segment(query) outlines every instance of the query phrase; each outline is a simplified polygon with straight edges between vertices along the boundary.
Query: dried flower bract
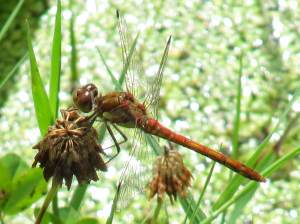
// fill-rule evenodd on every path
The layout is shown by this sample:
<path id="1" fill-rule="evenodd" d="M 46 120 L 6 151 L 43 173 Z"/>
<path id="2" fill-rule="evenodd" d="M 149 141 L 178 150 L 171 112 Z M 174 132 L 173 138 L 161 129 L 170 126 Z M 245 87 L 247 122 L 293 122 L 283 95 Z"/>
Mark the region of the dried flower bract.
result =
<path id="1" fill-rule="evenodd" d="M 62 119 L 58 119 L 54 125 L 50 127 L 45 137 L 36 145 L 32 148 L 38 149 L 38 153 L 36 154 L 34 162 L 32 166 L 35 167 L 38 162 L 43 169 L 44 178 L 48 181 L 52 176 L 54 181 L 61 185 L 64 179 L 67 187 L 70 188 L 72 181 L 73 175 L 75 175 L 79 183 L 88 183 L 92 180 L 97 181 L 98 177 L 95 170 L 107 171 L 107 168 L 105 163 L 100 155 L 103 151 L 97 140 L 97 133 L 95 129 L 91 127 L 88 118 L 79 114 L 76 109 L 61 110 Z"/>
<path id="2" fill-rule="evenodd" d="M 155 194 L 157 194 L 158 200 L 162 200 L 165 192 L 166 194 L 167 192 L 172 204 L 175 198 L 176 201 L 177 195 L 181 197 L 185 197 L 187 193 L 186 190 L 191 184 L 192 175 L 188 169 L 184 165 L 181 154 L 177 150 L 173 149 L 166 149 L 164 155 L 158 157 L 155 163 L 153 171 L 153 178 L 148 187 L 150 192 L 150 198 L 154 197 Z"/>

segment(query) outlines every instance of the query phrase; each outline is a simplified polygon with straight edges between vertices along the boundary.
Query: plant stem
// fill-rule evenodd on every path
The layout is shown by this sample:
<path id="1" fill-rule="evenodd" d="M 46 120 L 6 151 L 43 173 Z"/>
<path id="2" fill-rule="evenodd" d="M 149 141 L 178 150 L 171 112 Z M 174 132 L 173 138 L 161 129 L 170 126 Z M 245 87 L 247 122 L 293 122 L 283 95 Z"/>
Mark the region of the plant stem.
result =
<path id="1" fill-rule="evenodd" d="M 158 223 L 157 220 L 163 203 L 163 201 L 158 199 L 157 201 L 157 205 L 155 210 L 154 213 L 151 223 L 151 224 L 155 224 Z"/>
<path id="2" fill-rule="evenodd" d="M 3 224 L 5 223 L 3 218 L 3 214 L 4 213 L 0 212 L 0 223 Z"/>
<path id="3" fill-rule="evenodd" d="M 277 154 L 279 152 L 282 145 L 282 144 L 292 129 L 294 128 L 295 124 L 297 124 L 297 121 L 300 117 L 300 113 L 297 113 L 295 117 L 294 116 L 288 124 L 280 138 L 277 142 L 273 147 L 273 152 L 274 150 Z"/>
<path id="4" fill-rule="evenodd" d="M 193 212 L 191 217 L 190 218 L 190 224 L 194 223 L 194 220 L 197 212 L 199 208 L 201 202 L 203 198 L 204 194 L 206 191 L 208 185 L 212 176 L 216 162 L 214 160 L 210 170 L 205 182 L 204 187 L 201 193 L 197 202 L 195 210 Z"/>
<path id="5" fill-rule="evenodd" d="M 52 208 L 54 216 L 58 218 L 60 220 L 59 210 L 58 207 L 57 192 L 56 192 L 54 197 L 53 198 L 52 204 Z"/>
<path id="6" fill-rule="evenodd" d="M 40 224 L 45 213 L 49 205 L 53 198 L 56 194 L 58 190 L 59 186 L 59 184 L 55 181 L 53 179 L 51 188 L 47 195 L 45 200 L 40 210 L 36 220 L 35 223 L 36 224 Z"/>

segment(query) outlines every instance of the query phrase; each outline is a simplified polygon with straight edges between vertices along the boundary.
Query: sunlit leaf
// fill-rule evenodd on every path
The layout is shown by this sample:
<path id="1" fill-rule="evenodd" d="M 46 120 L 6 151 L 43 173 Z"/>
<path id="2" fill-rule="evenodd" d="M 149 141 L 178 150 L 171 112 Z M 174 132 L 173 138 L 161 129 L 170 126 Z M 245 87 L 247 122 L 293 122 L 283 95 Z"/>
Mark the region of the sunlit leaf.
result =
<path id="1" fill-rule="evenodd" d="M 61 67 L 61 38 L 62 40 L 61 31 L 61 5 L 60 0 L 57 0 L 57 9 L 55 21 L 54 32 L 53 40 L 52 45 L 51 69 L 50 83 L 49 94 L 49 100 L 52 111 L 54 117 L 57 117 L 59 100 L 60 79 Z"/>
<path id="2" fill-rule="evenodd" d="M 41 169 L 29 169 L 17 178 L 15 178 L 12 184 L 12 188 L 10 192 L 10 196 L 3 210 L 8 214 L 15 214 L 23 210 L 42 197 L 42 195 L 46 193 L 47 185 L 44 179 Z"/>
<path id="3" fill-rule="evenodd" d="M 13 22 L 21 8 L 25 0 L 19 0 L 18 4 L 15 7 L 13 11 L 10 15 L 3 27 L 1 28 L 0 33 L 0 41 L 1 41 L 7 32 L 9 28 Z"/>
<path id="4" fill-rule="evenodd" d="M 5 74 L 5 79 L 4 77 L 0 83 L 0 90 L 6 83 L 15 73 L 23 63 L 27 57 L 28 55 L 28 53 L 26 53 L 18 62 L 6 76 Z"/>
<path id="5" fill-rule="evenodd" d="M 27 40 L 29 55 L 31 71 L 31 83 L 32 93 L 35 109 L 37 121 L 39 126 L 42 137 L 47 132 L 49 125 L 53 123 L 53 117 L 51 111 L 51 109 L 48 97 L 45 90 L 44 85 L 41 78 L 36 60 L 34 52 L 32 45 L 29 23 L 27 21 Z"/>

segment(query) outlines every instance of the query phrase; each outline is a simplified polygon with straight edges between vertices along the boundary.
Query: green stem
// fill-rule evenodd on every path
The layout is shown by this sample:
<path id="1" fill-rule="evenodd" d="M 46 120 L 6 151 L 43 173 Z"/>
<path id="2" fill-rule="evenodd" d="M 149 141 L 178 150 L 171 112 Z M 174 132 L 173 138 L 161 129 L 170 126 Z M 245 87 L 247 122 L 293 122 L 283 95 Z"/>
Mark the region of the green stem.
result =
<path id="1" fill-rule="evenodd" d="M 163 203 L 163 201 L 158 199 L 157 201 L 157 205 L 155 210 L 154 213 L 151 223 L 151 224 L 155 224 L 158 223 L 157 220 Z"/>
<path id="2" fill-rule="evenodd" d="M 204 187 L 201 193 L 197 202 L 196 207 L 190 219 L 190 224 L 194 223 L 194 220 L 199 207 L 204 195 L 204 194 L 206 191 L 208 185 L 212 176 L 216 162 L 214 160 L 210 170 L 205 182 Z"/>
<path id="3" fill-rule="evenodd" d="M 71 207 L 77 211 L 79 209 L 82 202 L 84 198 L 84 196 L 88 187 L 88 184 L 81 184 L 83 185 L 79 185 L 76 189 L 72 197 L 70 204 Z"/>
<path id="4" fill-rule="evenodd" d="M 40 224 L 45 213 L 50 203 L 56 194 L 59 188 L 59 184 L 57 182 L 53 181 L 52 180 L 52 185 L 50 190 L 47 195 L 45 200 L 40 210 L 36 220 L 35 223 L 36 224 Z"/>
<path id="5" fill-rule="evenodd" d="M 233 154 L 233 158 L 236 159 L 238 158 L 239 150 L 239 136 L 240 122 L 241 104 L 242 87 L 242 83 L 243 65 L 243 54 L 241 54 L 240 59 L 240 66 L 238 76 L 237 94 L 236 99 L 236 108 L 234 124 L 234 129 L 232 139 Z"/>
<path id="6" fill-rule="evenodd" d="M 3 218 L 3 214 L 4 213 L 0 212 L 0 223 L 3 224 L 5 223 Z"/>
<path id="7" fill-rule="evenodd" d="M 0 31 L 0 41 L 2 40 L 9 29 L 9 28 L 13 23 L 24 2 L 24 0 L 20 0 L 7 20 L 3 26 Z"/>
<path id="8" fill-rule="evenodd" d="M 57 217 L 60 221 L 60 218 L 58 206 L 57 193 L 56 193 L 53 199 L 52 206 L 53 213 L 55 217 Z"/>

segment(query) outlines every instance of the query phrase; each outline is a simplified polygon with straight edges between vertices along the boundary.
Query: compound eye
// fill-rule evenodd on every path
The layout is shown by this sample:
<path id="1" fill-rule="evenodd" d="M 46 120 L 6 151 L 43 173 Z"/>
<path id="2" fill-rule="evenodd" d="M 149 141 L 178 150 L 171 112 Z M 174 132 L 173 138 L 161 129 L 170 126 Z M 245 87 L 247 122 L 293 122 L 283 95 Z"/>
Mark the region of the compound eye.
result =
<path id="1" fill-rule="evenodd" d="M 91 84 L 87 84 L 84 88 L 86 88 L 87 92 L 88 90 L 94 98 L 98 95 L 98 90 L 96 86 L 94 84 L 90 83 Z"/>
<path id="2" fill-rule="evenodd" d="M 91 92 L 86 89 L 83 86 L 82 88 L 78 88 L 78 89 L 74 91 L 73 96 L 73 101 L 77 108 L 86 113 L 90 112 L 92 110 L 93 106 L 93 101 L 92 97 Z"/>

